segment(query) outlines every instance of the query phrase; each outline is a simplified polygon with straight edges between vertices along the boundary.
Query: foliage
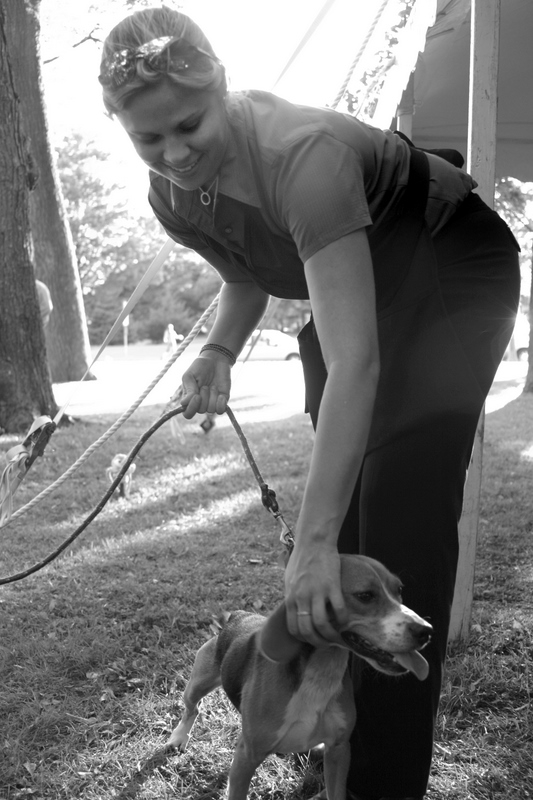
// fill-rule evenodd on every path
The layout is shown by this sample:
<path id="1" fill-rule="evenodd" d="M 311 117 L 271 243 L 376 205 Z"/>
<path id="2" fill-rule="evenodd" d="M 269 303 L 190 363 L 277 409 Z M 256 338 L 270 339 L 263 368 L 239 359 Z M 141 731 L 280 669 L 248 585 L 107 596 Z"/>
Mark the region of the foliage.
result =
<path id="1" fill-rule="evenodd" d="M 523 183 L 513 178 L 503 178 L 496 181 L 495 194 L 495 210 L 504 218 L 518 240 L 521 247 L 522 287 L 522 301 L 523 309 L 527 314 L 530 295 L 531 273 L 531 267 L 533 255 L 533 223 L 531 219 L 531 209 L 533 205 L 533 185 Z"/>
<path id="2" fill-rule="evenodd" d="M 521 248 L 521 311 L 529 317 L 530 327 L 528 370 L 524 387 L 524 393 L 533 393 L 533 336 L 530 332 L 533 321 L 533 226 L 531 220 L 531 213 L 533 206 L 533 185 L 522 183 L 513 178 L 505 178 L 499 180 L 496 185 L 495 200 L 495 207 L 506 221 L 519 241 Z"/>
<path id="3" fill-rule="evenodd" d="M 106 183 L 99 173 L 107 158 L 107 154 L 99 149 L 91 142 L 86 142 L 80 133 L 73 132 L 56 147 L 57 161 L 67 213 L 75 245 L 79 271 L 85 294 L 93 290 L 99 284 L 104 282 L 107 277 L 117 266 L 118 254 L 133 232 L 136 221 L 128 217 L 127 204 L 121 185 Z"/>
<path id="4" fill-rule="evenodd" d="M 207 437 L 195 421 L 182 426 L 183 438 L 179 444 L 164 428 L 146 443 L 139 457 L 130 500 L 112 500 L 68 554 L 30 579 L 1 589 L 0 652 L 3 679 L 0 689 L 1 741 L 0 796 L 8 800 L 33 797 L 45 800 L 178 797 L 221 796 L 239 728 L 238 716 L 220 691 L 207 698 L 185 755 L 166 753 L 162 747 L 181 710 L 180 700 L 196 649 L 211 635 L 212 619 L 235 607 L 266 612 L 274 607 L 282 593 L 282 575 L 278 565 L 277 527 L 261 505 L 260 494 L 233 430 L 222 419 Z M 452 646 L 443 685 L 434 766 L 427 800 L 524 800 L 533 797 L 532 743 L 533 507 L 530 489 L 533 400 L 525 396 L 487 417 L 479 547 L 472 632 L 469 643 Z M 79 524 L 107 488 L 105 470 L 115 452 L 127 452 L 157 415 L 155 409 L 141 409 L 85 466 L 35 510 L 3 529 L 3 575 L 41 559 Z M 302 495 L 312 435 L 304 415 L 268 423 L 259 421 L 246 404 L 235 409 L 264 477 L 275 491 L 287 522 L 294 523 Z M 37 463 L 20 490 L 23 503 L 47 485 L 108 427 L 110 419 L 89 417 L 74 427 L 56 431 L 43 460 Z M 251 798 L 304 800 L 316 791 L 319 775 L 306 761 L 272 757 L 257 771 Z"/>

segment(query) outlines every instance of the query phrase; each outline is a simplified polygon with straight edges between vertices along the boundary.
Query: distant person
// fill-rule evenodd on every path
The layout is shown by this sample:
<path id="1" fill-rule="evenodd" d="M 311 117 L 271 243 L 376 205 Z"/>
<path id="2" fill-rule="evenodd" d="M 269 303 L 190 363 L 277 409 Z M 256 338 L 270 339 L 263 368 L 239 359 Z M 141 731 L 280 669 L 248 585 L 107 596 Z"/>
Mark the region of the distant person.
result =
<path id="1" fill-rule="evenodd" d="M 182 337 L 176 333 L 173 323 L 169 323 L 166 328 L 163 337 L 163 341 L 166 346 L 166 351 L 169 353 L 175 353 L 178 346 L 178 342 L 184 337 Z"/>
<path id="2" fill-rule="evenodd" d="M 39 280 L 35 280 L 39 306 L 43 327 L 46 331 L 48 325 L 51 313 L 53 309 L 53 305 L 50 292 L 46 284 Z"/>
<path id="3" fill-rule="evenodd" d="M 137 11 L 115 26 L 103 44 L 100 80 L 107 112 L 116 116 L 150 173 L 150 201 L 161 224 L 175 241 L 201 254 L 219 273 L 223 281 L 216 318 L 200 353 L 183 374 L 181 396 L 185 417 L 224 412 L 230 395 L 231 368 L 266 311 L 270 296 L 310 301 L 313 319 L 299 335 L 308 409 L 317 430 L 295 533 L 295 544 L 285 575 L 287 622 L 290 632 L 313 645 L 338 638 L 333 623 L 344 624 L 347 616 L 340 588 L 340 553 L 362 552 L 381 561 L 403 580 L 405 603 L 433 624 L 435 633 L 424 653 L 431 667 L 426 682 L 410 676 L 395 680 L 365 667 L 354 690 L 357 715 L 347 787 L 353 798 L 420 798 L 426 793 L 454 589 L 464 485 L 480 412 L 512 332 L 520 291 L 517 245 L 505 222 L 474 193 L 474 179 L 439 155 L 422 152 L 397 135 L 333 110 L 296 105 L 264 91 L 229 92 L 224 68 L 202 31 L 185 14 L 163 7 Z M 373 603 L 370 591 L 360 602 Z"/>

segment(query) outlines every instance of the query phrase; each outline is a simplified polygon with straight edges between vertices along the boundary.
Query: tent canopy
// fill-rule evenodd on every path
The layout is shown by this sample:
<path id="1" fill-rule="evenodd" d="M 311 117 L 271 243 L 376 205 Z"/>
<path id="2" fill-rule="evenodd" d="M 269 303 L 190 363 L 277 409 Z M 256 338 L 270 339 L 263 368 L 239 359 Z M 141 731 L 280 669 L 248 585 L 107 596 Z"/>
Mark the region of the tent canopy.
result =
<path id="1" fill-rule="evenodd" d="M 414 111 L 412 137 L 416 145 L 424 148 L 454 147 L 466 157 L 468 117 L 470 46 L 470 0 L 438 0 L 435 24 L 428 30 L 425 47 L 416 64 L 413 88 Z M 533 0 L 501 0 L 496 162 L 496 177 L 514 177 L 521 181 L 533 181 L 533 47 L 531 43 L 533 31 Z"/>

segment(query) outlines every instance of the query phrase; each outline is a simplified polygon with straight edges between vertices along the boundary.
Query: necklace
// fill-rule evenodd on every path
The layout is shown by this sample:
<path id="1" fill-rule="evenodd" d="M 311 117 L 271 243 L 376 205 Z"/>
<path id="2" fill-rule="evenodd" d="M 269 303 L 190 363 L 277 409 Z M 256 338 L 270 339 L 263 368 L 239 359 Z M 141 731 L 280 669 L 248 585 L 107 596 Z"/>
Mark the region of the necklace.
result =
<path id="1" fill-rule="evenodd" d="M 215 185 L 215 190 L 213 200 L 213 208 L 216 201 L 217 192 L 218 188 L 218 177 L 217 175 L 206 191 L 200 187 L 200 199 L 201 203 L 205 206 L 209 206 L 212 202 L 212 198 L 210 193 Z"/>

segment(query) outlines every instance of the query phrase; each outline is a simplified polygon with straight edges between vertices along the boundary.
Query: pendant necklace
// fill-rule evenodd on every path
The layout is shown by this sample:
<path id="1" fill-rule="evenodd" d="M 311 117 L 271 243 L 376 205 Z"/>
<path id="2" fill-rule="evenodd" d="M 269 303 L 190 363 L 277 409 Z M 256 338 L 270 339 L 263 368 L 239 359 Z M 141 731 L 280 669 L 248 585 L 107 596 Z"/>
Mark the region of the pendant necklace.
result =
<path id="1" fill-rule="evenodd" d="M 218 174 L 206 191 L 200 187 L 200 201 L 205 207 L 210 206 L 213 198 L 213 211 L 216 200 L 218 187 Z M 212 198 L 210 193 L 215 185 L 214 197 Z"/>

